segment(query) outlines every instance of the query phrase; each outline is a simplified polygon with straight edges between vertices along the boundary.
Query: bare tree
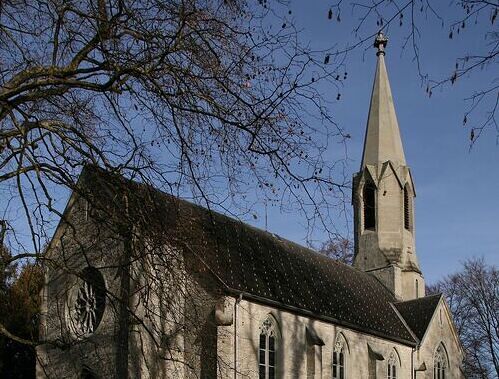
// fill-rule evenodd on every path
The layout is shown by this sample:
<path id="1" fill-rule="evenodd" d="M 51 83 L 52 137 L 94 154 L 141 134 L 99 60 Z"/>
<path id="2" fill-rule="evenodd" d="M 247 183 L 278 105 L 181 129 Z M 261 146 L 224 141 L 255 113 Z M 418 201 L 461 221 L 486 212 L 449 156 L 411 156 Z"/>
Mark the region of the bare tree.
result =
<path id="1" fill-rule="evenodd" d="M 499 377 L 499 271 L 496 266 L 487 264 L 483 259 L 472 258 L 464 262 L 462 271 L 449 276 L 443 280 L 428 288 L 429 293 L 443 293 L 447 300 L 455 321 L 461 341 L 465 350 L 466 355 L 464 368 L 467 378 L 478 378 L 485 379 Z"/>
<path id="2" fill-rule="evenodd" d="M 318 251 L 320 253 L 326 255 L 326 256 L 339 261 L 343 263 L 351 265 L 353 261 L 354 254 L 353 243 L 351 240 L 344 238 L 340 238 L 336 240 L 330 240 L 322 244 Z"/>
<path id="3" fill-rule="evenodd" d="M 323 52 L 315 52 L 300 45 L 292 24 L 286 20 L 287 8 L 268 9 L 267 4 L 255 5 L 243 2 L 195 1 L 93 1 L 73 2 L 55 1 L 3 1 L 0 10 L 0 55 L 2 60 L 0 98 L 0 182 L 5 193 L 16 199 L 15 205 L 4 204 L 5 222 L 13 233 L 19 208 L 24 215 L 32 246 L 10 234 L 9 240 L 15 252 L 40 254 L 40 247 L 46 242 L 48 226 L 60 217 L 61 206 L 56 195 L 63 188 L 72 190 L 82 165 L 92 163 L 154 185 L 168 192 L 194 198 L 208 206 L 236 209 L 241 214 L 248 211 L 257 194 L 284 205 L 292 204 L 313 215 L 318 205 L 334 204 L 325 197 L 341 198 L 346 181 L 341 172 L 324 163 L 323 156 L 329 136 L 344 140 L 343 132 L 334 123 L 316 86 L 323 80 L 338 86 L 341 81 L 333 74 L 341 62 L 332 60 L 327 66 L 322 64 Z"/>
<path id="4" fill-rule="evenodd" d="M 300 45 L 292 24 L 286 20 L 287 8 L 269 10 L 267 5 L 212 1 L 93 1 L 73 2 L 55 1 L 4 1 L 1 6 L 0 55 L 2 59 L 0 99 L 1 181 L 3 187 L 15 193 L 31 232 L 33 249 L 19 248 L 39 252 L 46 235 L 44 228 L 52 211 L 57 219 L 60 207 L 53 195 L 60 186 L 71 189 L 83 164 L 92 163 L 156 185 L 168 192 L 196 198 L 209 206 L 216 205 L 227 208 L 235 196 L 241 213 L 250 207 L 242 205 L 245 194 L 249 205 L 254 201 L 254 188 L 261 195 L 288 205 L 293 198 L 299 208 L 305 208 L 305 199 L 314 207 L 332 192 L 340 196 L 346 180 L 323 161 L 328 136 L 343 138 L 342 132 L 332 121 L 323 98 L 316 88 L 318 82 L 325 81 L 338 85 L 334 71 L 341 61 L 332 61 L 326 66 L 322 64 L 323 52 L 318 54 Z M 32 200 L 40 205 L 33 213 Z M 278 10 L 286 11 L 279 19 Z M 14 226 L 6 214 L 7 224 Z"/>
<path id="5" fill-rule="evenodd" d="M 348 137 L 334 122 L 319 88 L 322 83 L 338 88 L 342 85 L 342 56 L 325 51 L 314 51 L 300 41 L 285 4 L 261 2 L 254 4 L 243 1 L 123 0 L 46 1 L 6 0 L 0 3 L 0 182 L 2 222 L 1 237 L 13 255 L 3 260 L 4 269 L 22 259 L 41 260 L 45 266 L 82 278 L 82 270 L 52 261 L 43 251 L 60 219 L 76 230 L 81 226 L 61 213 L 70 192 L 81 191 L 76 180 L 85 165 L 94 165 L 217 209 L 240 216 L 250 212 L 256 199 L 305 212 L 310 225 L 320 224 L 334 234 L 333 224 L 327 216 L 334 207 L 344 207 L 344 189 L 348 187 L 341 162 L 326 164 L 323 155 L 332 140 L 342 142 Z M 117 261 L 115 266 L 123 279 L 118 306 L 124 321 L 126 312 L 132 313 L 136 322 L 144 324 L 128 305 L 131 252 L 127 259 Z M 131 222 L 115 234 L 121 236 L 119 243 L 130 244 Z M 0 323 L 0 331 L 10 337 L 14 336 Z"/>
<path id="6" fill-rule="evenodd" d="M 499 78 L 497 74 L 497 65 L 499 61 L 499 37 L 496 26 L 496 21 L 499 14 L 499 2 L 495 0 L 454 0 L 450 2 L 444 2 L 432 0 L 408 0 L 348 1 L 340 0 L 333 3 L 329 11 L 328 18 L 339 21 L 345 13 L 354 15 L 360 19 L 353 30 L 356 40 L 345 45 L 345 50 L 339 50 L 339 54 L 370 44 L 377 31 L 381 29 L 389 32 L 397 27 L 397 33 L 403 33 L 404 39 L 403 50 L 407 50 L 414 59 L 421 82 L 430 98 L 437 88 L 451 86 L 458 80 L 473 80 L 475 74 L 479 71 L 487 70 L 491 79 L 486 86 L 473 86 L 474 90 L 466 99 L 468 106 L 463 115 L 463 125 L 468 128 L 471 146 L 485 129 L 494 128 L 499 136 L 499 126 L 497 122 L 497 116 L 499 100 Z M 450 40 L 458 39 L 467 33 L 475 33 L 479 36 L 463 55 L 456 48 L 455 67 L 450 67 L 446 76 L 440 77 L 425 66 L 425 43 L 431 36 L 424 32 L 432 24 L 440 29 Z"/>
<path id="7" fill-rule="evenodd" d="M 92 0 L 74 1 L 52 0 L 3 0 L 0 4 L 0 177 L 1 237 L 13 255 L 3 261 L 5 267 L 25 258 L 37 259 L 75 276 L 82 276 L 80 269 L 58 266 L 42 253 L 59 219 L 71 225 L 62 213 L 68 194 L 78 190 L 77 179 L 84 165 L 92 164 L 216 209 L 242 216 L 251 212 L 256 199 L 303 212 L 310 226 L 320 225 L 337 237 L 332 210 L 346 207 L 344 199 L 349 178 L 345 178 L 343 161 L 327 163 L 323 155 L 332 140 L 342 142 L 348 137 L 332 118 L 321 90 L 322 83 L 340 89 L 344 76 L 342 65 L 347 51 L 362 44 L 355 44 L 344 50 L 315 51 L 300 41 L 285 2 L 258 2 L 211 0 Z M 114 264 L 123 279 L 122 296 L 116 306 L 125 321 L 129 312 L 137 323 L 144 325 L 143 318 L 124 302 L 131 290 L 125 284 L 138 257 L 131 253 L 127 258 Z M 133 217 L 113 214 L 112 220 L 123 219 L 122 230 L 111 235 L 121 235 L 120 243 L 130 244 Z M 400 17 L 406 9 L 414 9 L 415 1 L 397 8 L 397 1 L 386 1 L 395 11 L 391 17 L 379 17 L 385 25 Z M 376 14 L 385 1 L 367 8 L 366 18 Z M 164 235 L 159 225 L 151 231 L 160 242 Z M 377 30 L 361 39 L 366 43 Z M 0 324 L 1 332 L 8 334 L 8 329 Z M 161 254 L 152 254 L 157 259 L 163 259 Z M 142 229 L 136 239 L 144 238 Z M 116 292 L 107 293 L 115 300 Z M 341 1 L 334 9 L 341 9 Z"/>

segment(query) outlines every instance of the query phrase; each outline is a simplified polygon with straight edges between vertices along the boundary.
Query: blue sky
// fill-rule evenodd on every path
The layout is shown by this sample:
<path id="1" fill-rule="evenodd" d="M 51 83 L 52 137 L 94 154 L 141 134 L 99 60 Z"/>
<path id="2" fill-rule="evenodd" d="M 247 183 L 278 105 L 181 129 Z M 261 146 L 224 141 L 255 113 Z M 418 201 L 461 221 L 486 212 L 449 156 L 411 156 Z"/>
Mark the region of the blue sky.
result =
<path id="1" fill-rule="evenodd" d="M 433 96 L 429 98 L 418 74 L 411 49 L 403 50 L 402 46 L 408 31 L 406 23 L 400 28 L 398 22 L 386 30 L 389 38 L 386 61 L 405 150 L 406 159 L 413 172 L 417 195 L 415 204 L 416 218 L 416 250 L 427 282 L 431 283 L 459 269 L 461 261 L 472 256 L 483 256 L 490 264 L 499 264 L 499 190 L 499 149 L 496 131 L 489 128 L 469 150 L 469 129 L 462 126 L 464 113 L 469 105 L 464 99 L 478 89 L 486 87 L 498 76 L 493 67 L 457 81 L 454 85 L 434 91 Z M 337 88 L 324 87 L 324 95 L 330 102 L 335 120 L 352 136 L 348 141 L 348 176 L 353 175 L 359 168 L 376 60 L 375 50 L 370 42 L 350 52 L 345 60 L 345 70 L 349 74 L 341 91 L 341 100 L 336 102 Z M 453 69 L 456 58 L 478 45 L 484 46 L 483 37 L 491 22 L 486 17 L 473 27 L 469 26 L 452 40 L 448 38 L 450 22 L 459 18 L 456 8 L 445 2 L 435 2 L 446 19 L 443 26 L 437 19 L 423 17 L 420 30 L 422 70 L 437 78 L 449 76 Z M 357 40 L 352 31 L 358 21 L 359 14 L 346 5 L 342 9 L 341 22 L 336 21 L 337 9 L 332 21 L 326 17 L 331 4 L 326 1 L 310 0 L 290 2 L 291 16 L 286 9 L 282 12 L 298 26 L 302 42 L 310 41 L 311 48 L 320 49 L 333 47 L 341 49 Z M 307 231 L 300 214 L 280 214 L 277 208 L 268 208 L 268 230 L 284 237 L 304 244 Z M 250 214 L 245 221 L 265 228 L 264 209 L 259 209 L 256 221 Z M 376 20 L 368 20 L 361 32 L 363 36 L 376 33 Z M 5 208 L 4 200 L 10 197 L 8 188 L 1 188 L 0 205 Z M 338 146 L 333 144 L 330 153 L 332 163 L 338 158 Z M 469 119 L 472 125 L 477 116 L 485 116 L 482 111 Z M 67 197 L 62 193 L 60 203 L 62 207 Z M 344 221 L 340 216 L 337 227 L 342 228 Z M 28 241 L 26 232 L 22 237 Z M 327 238 L 319 235 L 318 240 Z"/>
<path id="2" fill-rule="evenodd" d="M 483 256 L 488 263 L 499 264 L 499 195 L 499 150 L 496 130 L 490 129 L 481 136 L 471 150 L 469 144 L 470 128 L 463 128 L 463 117 L 468 105 L 464 99 L 472 94 L 474 90 L 485 87 L 494 79 L 493 68 L 459 80 L 453 85 L 434 91 L 432 97 L 428 97 L 418 74 L 412 52 L 401 48 L 408 29 L 404 26 L 399 28 L 398 22 L 387 30 L 389 39 L 386 61 L 407 161 L 413 172 L 417 194 L 416 203 L 416 250 L 427 282 L 431 283 L 459 269 L 461 261 L 472 256 Z M 363 140 L 376 61 L 375 50 L 366 45 L 350 53 L 347 58 L 345 70 L 349 73 L 340 100 L 332 105 L 336 120 L 352 137 L 348 144 L 350 163 L 348 169 L 352 175 L 359 169 Z M 449 76 L 455 64 L 455 58 L 483 40 L 488 19 L 482 20 L 473 28 L 469 27 L 456 38 L 449 40 L 449 25 L 430 20 L 421 25 L 421 61 L 423 70 L 436 77 Z M 327 20 L 327 13 L 331 4 L 320 1 L 292 2 L 291 8 L 294 21 L 302 31 L 301 39 L 311 41 L 312 47 L 323 48 L 338 43 L 338 48 L 355 41 L 352 31 L 358 15 L 350 13 L 350 7 L 342 9 L 342 22 Z M 268 214 L 268 230 L 303 244 L 305 235 L 301 220 L 274 212 Z M 448 20 L 456 20 L 460 16 L 446 3 L 440 10 Z M 366 25 L 365 33 L 376 31 L 375 21 Z M 332 100 L 336 97 L 337 90 L 333 88 L 325 95 Z M 259 227 L 264 221 L 257 220 Z"/>

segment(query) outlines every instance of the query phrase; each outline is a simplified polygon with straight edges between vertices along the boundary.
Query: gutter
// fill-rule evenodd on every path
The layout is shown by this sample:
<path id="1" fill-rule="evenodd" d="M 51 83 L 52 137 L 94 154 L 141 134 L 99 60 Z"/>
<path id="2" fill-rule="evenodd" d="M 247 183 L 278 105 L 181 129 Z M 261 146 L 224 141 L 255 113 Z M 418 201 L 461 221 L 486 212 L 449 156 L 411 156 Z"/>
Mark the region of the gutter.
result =
<path id="1" fill-rule="evenodd" d="M 231 288 L 226 285 L 226 289 L 229 294 L 235 297 L 241 296 L 244 294 L 245 298 L 262 304 L 285 310 L 308 317 L 345 327 L 357 331 L 362 332 L 366 334 L 373 335 L 408 346 L 415 347 L 417 346 L 417 338 L 413 341 L 388 335 L 384 333 L 361 327 L 357 325 L 335 319 L 335 318 L 314 313 L 311 311 L 276 301 Z M 411 336 L 414 334 L 409 329 Z"/>
<path id="2" fill-rule="evenodd" d="M 225 283 L 211 268 L 203 259 L 200 255 L 195 252 L 192 248 L 185 243 L 181 243 L 186 249 L 197 257 L 205 266 L 208 270 L 222 285 L 224 287 L 228 294 L 241 299 L 243 295 L 248 299 L 256 302 L 296 313 L 301 315 L 341 326 L 370 335 L 374 335 L 384 339 L 403 344 L 407 346 L 416 347 L 420 341 L 417 338 L 407 325 L 392 303 L 390 303 L 392 307 L 414 340 L 407 340 L 388 335 L 382 332 L 375 331 L 371 329 L 360 327 L 357 325 L 339 320 L 332 317 L 317 314 L 308 310 L 300 308 L 277 301 L 255 295 L 232 288 Z"/>

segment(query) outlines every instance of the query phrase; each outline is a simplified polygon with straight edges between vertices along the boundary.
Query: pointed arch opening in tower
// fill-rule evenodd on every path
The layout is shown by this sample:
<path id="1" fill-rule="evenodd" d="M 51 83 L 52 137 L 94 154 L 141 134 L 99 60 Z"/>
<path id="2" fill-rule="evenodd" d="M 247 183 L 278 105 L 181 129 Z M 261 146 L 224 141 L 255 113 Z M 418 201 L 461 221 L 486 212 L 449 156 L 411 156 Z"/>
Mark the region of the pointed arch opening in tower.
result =
<path id="1" fill-rule="evenodd" d="M 411 229 L 411 221 L 412 211 L 411 207 L 412 203 L 411 202 L 410 191 L 407 184 L 404 187 L 404 225 L 405 229 L 410 231 Z"/>
<path id="2" fill-rule="evenodd" d="M 364 185 L 363 192 L 363 200 L 364 222 L 364 229 L 369 230 L 375 230 L 376 226 L 376 188 L 374 184 L 371 180 L 367 180 Z"/>

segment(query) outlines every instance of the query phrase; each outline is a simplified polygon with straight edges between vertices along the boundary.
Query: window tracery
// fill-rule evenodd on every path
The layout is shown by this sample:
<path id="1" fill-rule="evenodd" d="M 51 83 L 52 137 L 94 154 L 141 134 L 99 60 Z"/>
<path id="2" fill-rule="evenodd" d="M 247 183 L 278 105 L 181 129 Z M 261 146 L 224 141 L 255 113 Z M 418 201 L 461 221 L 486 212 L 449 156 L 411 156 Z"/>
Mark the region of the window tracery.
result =
<path id="1" fill-rule="evenodd" d="M 435 352 L 434 359 L 434 379 L 445 379 L 447 371 L 448 363 L 446 352 L 444 347 L 442 343 L 441 342 Z"/>
<path id="2" fill-rule="evenodd" d="M 333 379 L 346 379 L 346 358 L 345 360 L 346 353 L 346 340 L 341 332 L 337 337 L 334 347 L 332 361 L 332 375 Z"/>
<path id="3" fill-rule="evenodd" d="M 275 379 L 276 375 L 276 356 L 278 333 L 277 324 L 273 317 L 269 315 L 264 321 L 261 326 L 259 340 L 259 379 Z"/>
<path id="4" fill-rule="evenodd" d="M 103 316 L 105 305 L 105 283 L 102 274 L 95 268 L 91 267 L 87 267 L 80 273 L 77 284 L 77 290 L 73 292 L 68 305 L 69 323 L 72 330 L 77 337 L 82 337 L 87 336 L 95 332 Z"/>
<path id="5" fill-rule="evenodd" d="M 397 379 L 397 372 L 398 360 L 395 352 L 393 351 L 392 351 L 388 359 L 387 374 L 387 379 Z"/>

